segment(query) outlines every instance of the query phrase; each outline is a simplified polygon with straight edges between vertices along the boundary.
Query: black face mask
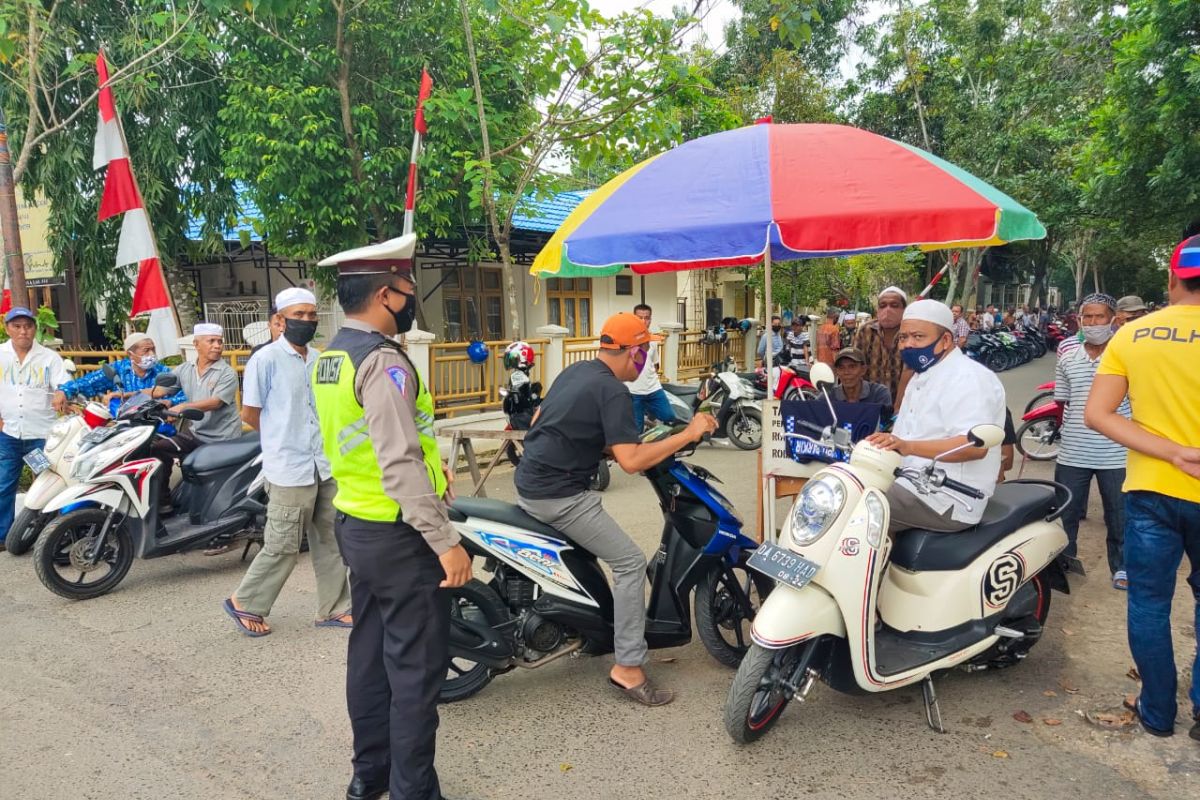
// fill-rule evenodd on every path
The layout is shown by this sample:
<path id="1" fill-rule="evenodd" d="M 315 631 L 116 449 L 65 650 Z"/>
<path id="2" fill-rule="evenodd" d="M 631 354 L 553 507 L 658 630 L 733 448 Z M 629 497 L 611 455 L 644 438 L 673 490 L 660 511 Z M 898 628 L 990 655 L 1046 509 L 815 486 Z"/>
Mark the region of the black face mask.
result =
<path id="1" fill-rule="evenodd" d="M 316 321 L 309 321 L 286 318 L 284 330 L 282 335 L 289 343 L 298 347 L 306 346 L 315 336 L 318 324 Z"/>
<path id="2" fill-rule="evenodd" d="M 776 325 L 772 325 L 771 330 L 776 333 L 777 333 L 781 330 L 781 326 Z"/>
<path id="3" fill-rule="evenodd" d="M 406 333 L 412 329 L 415 320 L 417 307 L 417 298 L 415 294 L 410 294 L 402 292 L 397 289 L 392 288 L 391 291 L 402 295 L 406 301 L 403 309 L 399 311 L 391 311 L 399 334 Z"/>

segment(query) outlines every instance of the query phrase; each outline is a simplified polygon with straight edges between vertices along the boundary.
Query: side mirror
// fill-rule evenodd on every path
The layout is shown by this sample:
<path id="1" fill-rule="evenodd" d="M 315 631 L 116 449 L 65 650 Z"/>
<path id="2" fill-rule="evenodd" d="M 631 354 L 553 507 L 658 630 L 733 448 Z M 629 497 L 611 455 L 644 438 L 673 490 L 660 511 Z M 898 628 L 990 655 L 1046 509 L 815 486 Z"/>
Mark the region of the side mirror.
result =
<path id="1" fill-rule="evenodd" d="M 825 385 L 832 386 L 836 384 L 836 380 L 832 368 L 827 364 L 823 362 L 818 362 L 812 366 L 810 373 L 810 380 L 816 387 L 821 388 Z"/>
<path id="2" fill-rule="evenodd" d="M 179 380 L 177 375 L 172 372 L 164 372 L 156 376 L 155 381 L 155 387 L 172 389 L 179 387 Z"/>
<path id="3" fill-rule="evenodd" d="M 204 412 L 193 408 L 185 408 L 180 413 L 183 418 L 193 421 L 198 421 L 204 418 Z"/>
<path id="4" fill-rule="evenodd" d="M 973 447 L 993 448 L 1002 444 L 1006 436 L 1003 427 L 992 424 L 981 424 L 971 428 L 966 436 Z"/>
<path id="5" fill-rule="evenodd" d="M 115 386 L 122 387 L 123 385 L 119 375 L 111 365 L 107 363 L 101 366 L 101 371 Z"/>

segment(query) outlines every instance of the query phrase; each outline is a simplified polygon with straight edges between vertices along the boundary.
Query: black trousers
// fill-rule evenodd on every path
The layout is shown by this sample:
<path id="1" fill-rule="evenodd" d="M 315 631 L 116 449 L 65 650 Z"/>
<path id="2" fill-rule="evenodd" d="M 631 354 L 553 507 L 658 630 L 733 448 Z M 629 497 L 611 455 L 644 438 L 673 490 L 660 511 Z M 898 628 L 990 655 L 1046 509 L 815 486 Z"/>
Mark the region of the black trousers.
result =
<path id="1" fill-rule="evenodd" d="M 184 430 L 171 437 L 156 436 L 151 445 L 151 454 L 162 463 L 159 502 L 164 503 L 169 503 L 171 499 L 170 481 L 174 460 L 181 461 L 203 443 L 192 434 L 190 430 Z"/>
<path id="2" fill-rule="evenodd" d="M 437 586 L 446 577 L 438 559 L 417 530 L 402 522 L 392 524 L 365 521 L 337 512 L 334 531 L 349 571 L 354 626 L 349 638 L 347 665 L 347 702 L 354 740 L 353 771 L 370 786 L 389 785 L 391 800 L 438 800 L 441 796 L 434 763 L 438 712 L 438 696 L 447 671 L 450 608 L 447 596 Z"/>

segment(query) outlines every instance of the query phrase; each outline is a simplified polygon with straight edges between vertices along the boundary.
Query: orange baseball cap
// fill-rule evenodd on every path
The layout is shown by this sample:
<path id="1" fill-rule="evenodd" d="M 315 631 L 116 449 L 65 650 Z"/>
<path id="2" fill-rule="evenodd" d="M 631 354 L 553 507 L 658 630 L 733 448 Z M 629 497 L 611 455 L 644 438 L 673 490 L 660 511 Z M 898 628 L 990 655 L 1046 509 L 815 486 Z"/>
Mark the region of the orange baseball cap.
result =
<path id="1" fill-rule="evenodd" d="M 616 350 L 628 347 L 639 346 L 654 341 L 661 341 L 661 337 L 652 335 L 644 322 L 635 315 L 629 312 L 621 312 L 608 318 L 601 329 L 599 348 L 603 349 Z"/>

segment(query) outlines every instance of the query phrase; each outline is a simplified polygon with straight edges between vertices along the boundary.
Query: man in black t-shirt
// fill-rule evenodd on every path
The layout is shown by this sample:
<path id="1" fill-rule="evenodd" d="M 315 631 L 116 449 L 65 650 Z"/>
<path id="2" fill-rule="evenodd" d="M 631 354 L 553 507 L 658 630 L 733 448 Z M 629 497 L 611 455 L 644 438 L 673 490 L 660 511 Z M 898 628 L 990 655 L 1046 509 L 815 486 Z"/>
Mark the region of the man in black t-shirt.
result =
<path id="1" fill-rule="evenodd" d="M 668 704 L 674 696 L 672 691 L 654 688 L 641 667 L 646 660 L 644 583 L 647 563 L 644 553 L 602 508 L 599 494 L 589 490 L 590 482 L 607 450 L 626 473 L 640 473 L 717 428 L 716 420 L 709 414 L 697 414 L 683 431 L 656 442 L 642 443 L 633 416 L 632 399 L 624 383 L 640 375 L 652 337 L 644 323 L 633 314 L 623 312 L 608 319 L 602 328 L 598 358 L 570 366 L 557 377 L 538 410 L 523 443 L 524 453 L 515 474 L 519 506 L 533 517 L 565 533 L 570 539 L 608 564 L 613 571 L 614 645 L 616 663 L 610 672 L 610 682 L 638 702 L 652 706 Z"/>

